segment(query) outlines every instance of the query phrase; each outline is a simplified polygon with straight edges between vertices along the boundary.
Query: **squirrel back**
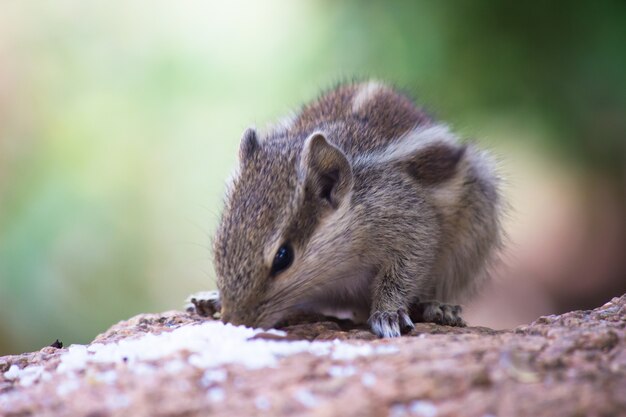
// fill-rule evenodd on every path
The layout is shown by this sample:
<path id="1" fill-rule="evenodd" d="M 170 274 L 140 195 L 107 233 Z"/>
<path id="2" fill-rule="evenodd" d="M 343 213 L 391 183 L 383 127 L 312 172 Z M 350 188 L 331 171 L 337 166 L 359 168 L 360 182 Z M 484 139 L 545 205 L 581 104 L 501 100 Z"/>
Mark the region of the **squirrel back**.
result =
<path id="1" fill-rule="evenodd" d="M 363 83 L 355 83 L 343 84 L 324 93 L 314 101 L 306 105 L 281 127 L 286 130 L 294 137 L 305 137 L 317 130 L 331 130 L 337 133 L 332 142 L 350 156 L 353 156 L 382 149 L 390 142 L 395 140 L 414 128 L 432 126 L 433 120 L 423 109 L 416 107 L 408 96 L 378 81 L 371 81 Z"/>

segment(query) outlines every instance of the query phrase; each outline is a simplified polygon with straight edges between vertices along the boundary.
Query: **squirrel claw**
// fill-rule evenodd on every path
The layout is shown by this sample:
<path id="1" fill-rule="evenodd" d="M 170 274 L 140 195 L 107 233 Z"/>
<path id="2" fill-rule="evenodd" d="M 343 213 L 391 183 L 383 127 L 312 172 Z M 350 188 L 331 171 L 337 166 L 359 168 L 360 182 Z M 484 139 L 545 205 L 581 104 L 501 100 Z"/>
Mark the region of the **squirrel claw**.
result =
<path id="1" fill-rule="evenodd" d="M 399 337 L 403 334 L 407 333 L 415 327 L 407 312 L 405 309 L 401 308 L 396 311 L 376 311 L 373 313 L 368 321 L 373 332 L 380 337 L 386 338 L 389 337 Z"/>
<path id="2" fill-rule="evenodd" d="M 192 313 L 196 313 L 201 316 L 206 317 L 213 317 L 221 311 L 221 304 L 219 291 L 206 291 L 193 294 L 187 298 L 185 307 L 187 312 Z"/>
<path id="3" fill-rule="evenodd" d="M 426 302 L 419 302 L 415 309 L 421 311 L 421 319 L 420 321 L 433 323 L 443 325 L 459 327 L 465 327 L 467 325 L 460 315 L 462 311 L 462 307 L 458 305 L 454 305 L 442 303 L 435 301 L 430 301 Z"/>

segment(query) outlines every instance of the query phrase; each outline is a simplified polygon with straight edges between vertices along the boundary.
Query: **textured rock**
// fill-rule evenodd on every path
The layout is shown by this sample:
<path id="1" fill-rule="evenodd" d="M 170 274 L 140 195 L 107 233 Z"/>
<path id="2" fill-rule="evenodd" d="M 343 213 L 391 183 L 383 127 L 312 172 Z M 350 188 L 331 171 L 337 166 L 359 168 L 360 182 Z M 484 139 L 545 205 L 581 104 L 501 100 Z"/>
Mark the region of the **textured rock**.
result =
<path id="1" fill-rule="evenodd" d="M 208 414 L 220 416 L 248 415 L 347 416 L 489 416 L 613 416 L 626 415 L 626 294 L 592 311 L 577 311 L 558 316 L 543 317 L 528 325 L 507 332 L 476 327 L 456 328 L 420 323 L 410 335 L 394 340 L 377 340 L 367 329 L 348 322 L 316 317 L 303 317 L 286 324 L 285 333 L 238 330 L 189 313 L 144 314 L 118 324 L 96 338 L 90 347 L 75 346 L 68 348 L 47 347 L 37 352 L 0 358 L 0 414 L 4 416 L 75 415 L 95 417 L 116 416 L 196 416 Z M 247 361 L 237 357 L 237 344 L 218 352 L 212 332 L 222 332 L 225 339 L 236 332 L 249 350 L 240 350 L 248 355 L 270 356 Z M 177 337 L 200 338 L 180 343 Z M 206 343 L 215 350 L 202 351 Z"/>

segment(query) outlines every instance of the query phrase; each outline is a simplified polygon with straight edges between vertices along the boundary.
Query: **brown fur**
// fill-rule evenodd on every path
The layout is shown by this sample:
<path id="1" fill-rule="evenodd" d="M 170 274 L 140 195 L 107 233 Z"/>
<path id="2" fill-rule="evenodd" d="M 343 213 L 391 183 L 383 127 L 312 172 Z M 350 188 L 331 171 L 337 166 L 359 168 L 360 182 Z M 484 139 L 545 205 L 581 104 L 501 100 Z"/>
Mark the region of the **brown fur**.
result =
<path id="1" fill-rule="evenodd" d="M 413 302 L 437 299 L 446 302 L 472 290 L 480 280 L 490 255 L 500 239 L 498 181 L 488 156 L 471 145 L 462 144 L 443 126 L 436 123 L 406 97 L 389 87 L 376 83 L 354 83 L 339 86 L 303 108 L 290 125 L 269 132 L 259 138 L 255 131 L 247 130 L 242 138 L 239 167 L 227 195 L 224 211 L 214 242 L 214 254 L 224 320 L 252 326 L 270 327 L 295 310 L 319 310 L 325 308 L 351 309 L 370 320 L 373 331 L 381 336 L 397 336 L 412 325 L 407 313 Z M 274 276 L 269 273 L 277 248 L 286 243 L 292 246 L 295 254 L 292 266 Z"/>

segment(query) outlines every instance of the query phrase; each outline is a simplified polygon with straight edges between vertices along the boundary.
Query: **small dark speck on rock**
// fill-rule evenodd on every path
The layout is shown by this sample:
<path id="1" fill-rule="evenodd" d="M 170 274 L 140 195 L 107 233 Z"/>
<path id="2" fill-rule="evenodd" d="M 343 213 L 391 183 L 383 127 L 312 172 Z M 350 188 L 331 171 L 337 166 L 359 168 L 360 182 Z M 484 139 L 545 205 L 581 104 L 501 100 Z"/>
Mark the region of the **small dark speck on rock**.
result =
<path id="1" fill-rule="evenodd" d="M 51 345 L 48 345 L 53 348 L 59 349 L 63 348 L 63 344 L 60 340 L 56 339 Z"/>

